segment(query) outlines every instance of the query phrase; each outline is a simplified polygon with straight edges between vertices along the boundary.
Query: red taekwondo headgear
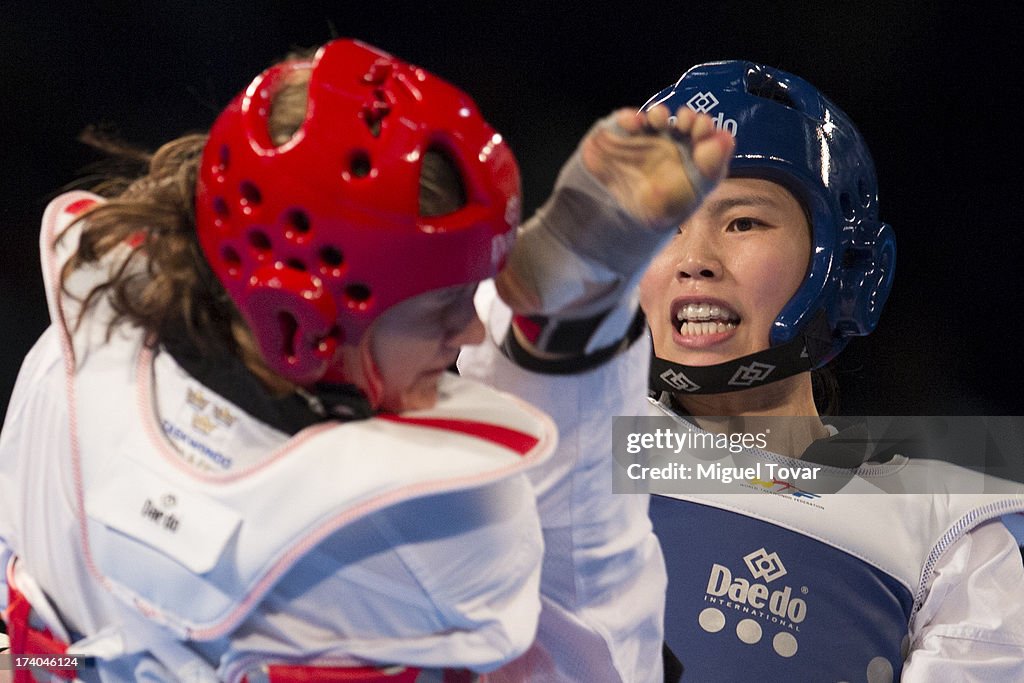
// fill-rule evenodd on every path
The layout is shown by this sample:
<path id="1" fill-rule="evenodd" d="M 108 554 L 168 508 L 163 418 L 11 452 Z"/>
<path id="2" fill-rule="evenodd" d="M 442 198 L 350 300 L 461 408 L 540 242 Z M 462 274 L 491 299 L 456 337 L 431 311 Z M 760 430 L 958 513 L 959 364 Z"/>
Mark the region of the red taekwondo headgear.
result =
<path id="1" fill-rule="evenodd" d="M 336 40 L 321 48 L 312 61 L 286 61 L 260 74 L 216 119 L 203 154 L 196 195 L 197 232 L 206 259 L 251 328 L 265 361 L 275 372 L 300 385 L 346 380 L 335 350 L 342 342 L 357 344 L 371 323 L 391 306 L 427 291 L 483 280 L 494 275 L 503 264 L 520 218 L 520 179 L 515 157 L 499 135 L 484 121 L 470 97 L 441 78 L 354 40 Z M 452 213 L 425 218 L 419 211 L 420 181 L 423 158 L 428 149 L 443 152 L 458 170 L 467 202 Z M 271 141 L 268 123 L 272 101 L 291 73 L 312 68 L 306 117 L 292 138 L 278 147 Z"/>

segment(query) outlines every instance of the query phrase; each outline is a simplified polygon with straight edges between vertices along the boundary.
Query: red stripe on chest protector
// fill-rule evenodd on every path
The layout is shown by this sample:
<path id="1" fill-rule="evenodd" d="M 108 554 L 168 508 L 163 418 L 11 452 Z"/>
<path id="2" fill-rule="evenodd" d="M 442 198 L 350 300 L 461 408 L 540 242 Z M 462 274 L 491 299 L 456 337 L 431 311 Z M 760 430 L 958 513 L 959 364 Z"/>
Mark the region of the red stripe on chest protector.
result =
<path id="1" fill-rule="evenodd" d="M 523 432 L 509 428 L 491 424 L 465 420 L 430 418 L 416 418 L 385 414 L 377 417 L 393 422 L 408 424 L 462 433 L 489 441 L 514 451 L 522 456 L 531 450 L 539 443 L 539 439 Z"/>

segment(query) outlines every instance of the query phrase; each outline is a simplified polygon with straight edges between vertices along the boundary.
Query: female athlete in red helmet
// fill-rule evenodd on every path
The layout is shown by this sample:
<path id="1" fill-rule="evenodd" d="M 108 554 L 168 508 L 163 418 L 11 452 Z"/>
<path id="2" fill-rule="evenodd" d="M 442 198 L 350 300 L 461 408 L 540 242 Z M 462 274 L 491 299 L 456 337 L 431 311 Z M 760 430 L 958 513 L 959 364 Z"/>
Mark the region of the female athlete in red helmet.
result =
<path id="1" fill-rule="evenodd" d="M 605 449 L 581 449 L 572 415 L 565 419 L 559 448 L 553 421 L 526 401 L 445 372 L 464 345 L 485 341 L 472 299 L 478 282 L 494 276 L 516 319 L 490 322 L 506 352 L 486 343 L 472 366 L 476 375 L 524 395 L 563 391 L 568 376 L 582 392 L 611 391 L 601 416 L 633 411 L 644 395 L 625 369 L 648 352 L 638 338 L 634 286 L 647 261 L 720 176 L 733 144 L 708 118 L 684 113 L 673 125 L 664 107 L 640 116 L 621 111 L 587 135 L 543 211 L 516 235 L 520 208 L 518 171 L 512 153 L 464 93 L 425 71 L 356 41 L 340 40 L 263 72 L 221 114 L 208 134 L 177 139 L 153 154 L 147 175 L 117 188 L 109 199 L 78 191 L 54 200 L 45 215 L 40 247 L 52 324 L 24 362 L 0 442 L 0 547 L 10 596 L 5 612 L 13 653 L 44 669 L 89 655 L 95 668 L 80 673 L 105 680 L 415 680 L 432 668 L 446 681 L 510 665 L 501 675 L 511 679 L 659 681 L 664 570 L 646 515 L 646 496 L 613 497 Z"/>

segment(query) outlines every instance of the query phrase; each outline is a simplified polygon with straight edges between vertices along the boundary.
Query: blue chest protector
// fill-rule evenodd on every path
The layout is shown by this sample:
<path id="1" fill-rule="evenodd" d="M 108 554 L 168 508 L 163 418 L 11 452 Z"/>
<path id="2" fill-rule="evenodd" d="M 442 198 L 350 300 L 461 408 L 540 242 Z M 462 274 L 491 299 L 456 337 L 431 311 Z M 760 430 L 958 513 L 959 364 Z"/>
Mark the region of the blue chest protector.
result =
<path id="1" fill-rule="evenodd" d="M 898 681 L 904 657 L 913 600 L 912 591 L 889 574 L 849 553 L 804 534 L 743 514 L 692 501 L 652 496 L 651 517 L 665 552 L 669 580 L 665 639 L 685 668 L 684 681 L 735 683 L 741 681 Z"/>

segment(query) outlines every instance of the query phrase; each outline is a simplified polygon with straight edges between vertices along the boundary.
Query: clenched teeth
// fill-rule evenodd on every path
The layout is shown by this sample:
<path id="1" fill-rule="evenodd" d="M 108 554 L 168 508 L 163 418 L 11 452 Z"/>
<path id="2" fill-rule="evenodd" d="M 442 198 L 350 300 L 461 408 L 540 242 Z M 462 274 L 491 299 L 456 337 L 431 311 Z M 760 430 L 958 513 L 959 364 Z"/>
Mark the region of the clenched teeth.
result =
<path id="1" fill-rule="evenodd" d="M 680 334 L 684 336 L 697 335 L 705 335 L 725 332 L 736 328 L 736 323 L 732 322 L 725 323 L 721 322 L 683 322 L 679 329 Z"/>
<path id="2" fill-rule="evenodd" d="M 676 317 L 677 321 L 699 322 L 712 320 L 724 322 L 736 322 L 740 319 L 737 314 L 726 307 L 714 304 L 700 303 L 692 303 L 682 306 L 676 313 Z"/>
<path id="3" fill-rule="evenodd" d="M 720 333 L 735 329 L 740 319 L 737 313 L 726 307 L 718 304 L 704 303 L 690 303 L 682 306 L 677 310 L 675 316 L 680 334 L 685 335 L 696 335 Z"/>

